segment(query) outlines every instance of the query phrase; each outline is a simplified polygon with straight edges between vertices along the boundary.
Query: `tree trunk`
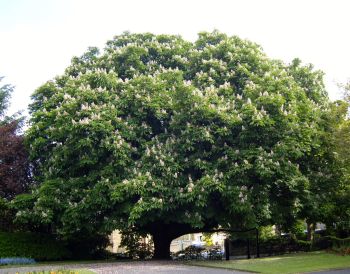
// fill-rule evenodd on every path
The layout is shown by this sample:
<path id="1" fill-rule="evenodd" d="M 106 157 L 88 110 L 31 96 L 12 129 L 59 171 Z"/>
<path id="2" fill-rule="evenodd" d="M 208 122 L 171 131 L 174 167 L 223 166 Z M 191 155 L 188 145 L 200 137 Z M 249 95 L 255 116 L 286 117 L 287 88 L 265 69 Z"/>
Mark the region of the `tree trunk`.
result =
<path id="1" fill-rule="evenodd" d="M 153 235 L 154 249 L 154 254 L 153 259 L 164 260 L 170 259 L 170 246 L 172 239 L 172 238 L 165 234 L 161 233 L 158 233 Z"/>
<path id="2" fill-rule="evenodd" d="M 313 241 L 314 235 L 315 227 L 314 223 L 310 222 L 307 222 L 307 240 L 309 241 Z"/>
<path id="3" fill-rule="evenodd" d="M 186 234 L 193 233 L 201 232 L 209 230 L 208 228 L 199 229 L 195 229 L 191 227 L 191 226 L 187 224 L 171 223 L 164 224 L 163 222 L 155 222 L 149 224 L 142 229 L 152 235 L 154 244 L 154 254 L 153 259 L 159 259 L 163 260 L 166 259 L 170 259 L 170 245 L 172 240 Z"/>

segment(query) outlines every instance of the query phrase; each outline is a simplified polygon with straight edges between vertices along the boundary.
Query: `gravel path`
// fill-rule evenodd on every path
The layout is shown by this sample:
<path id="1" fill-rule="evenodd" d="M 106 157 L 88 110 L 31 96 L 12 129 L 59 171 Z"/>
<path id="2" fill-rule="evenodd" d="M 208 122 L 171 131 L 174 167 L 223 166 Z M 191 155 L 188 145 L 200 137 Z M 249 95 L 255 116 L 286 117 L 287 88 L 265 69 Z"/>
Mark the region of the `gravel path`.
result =
<path id="1" fill-rule="evenodd" d="M 49 265 L 31 266 L 12 268 L 0 269 L 0 274 L 5 274 L 24 273 L 32 271 L 52 270 L 73 269 L 80 269 L 82 268 L 91 270 L 99 274 L 169 274 L 167 273 L 174 274 L 247 274 L 247 272 L 234 271 L 222 269 L 202 267 L 190 266 L 175 262 L 153 261 L 148 261 L 146 262 L 134 262 L 130 263 L 126 262 L 106 263 L 90 264 L 81 264 L 59 265 Z"/>

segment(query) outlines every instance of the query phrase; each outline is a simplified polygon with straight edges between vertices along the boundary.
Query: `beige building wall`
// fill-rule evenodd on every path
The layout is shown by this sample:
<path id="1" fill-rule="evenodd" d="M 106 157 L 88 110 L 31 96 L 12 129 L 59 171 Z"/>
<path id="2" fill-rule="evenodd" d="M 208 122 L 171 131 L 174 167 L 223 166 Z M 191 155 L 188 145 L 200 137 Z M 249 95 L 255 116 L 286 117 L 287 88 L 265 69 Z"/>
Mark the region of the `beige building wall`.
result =
<path id="1" fill-rule="evenodd" d="M 170 247 L 170 251 L 175 253 L 182 250 L 191 245 L 205 245 L 205 242 L 203 240 L 203 234 L 201 233 L 197 233 L 193 234 L 187 234 L 180 237 L 172 241 Z M 111 245 L 106 249 L 114 253 L 122 253 L 126 252 L 125 248 L 123 248 L 119 247 L 121 240 L 121 235 L 118 230 L 116 230 L 110 235 L 110 239 Z M 227 236 L 223 233 L 216 233 L 212 234 L 212 240 L 214 245 L 219 245 L 223 250 L 224 246 L 224 240 Z"/>
<path id="2" fill-rule="evenodd" d="M 114 230 L 110 236 L 109 237 L 111 245 L 107 247 L 107 250 L 114 253 L 124 253 L 126 252 L 125 248 L 123 248 L 119 247 L 121 242 L 121 235 L 118 230 Z"/>
<path id="3" fill-rule="evenodd" d="M 170 247 L 170 251 L 175 253 L 182 250 L 191 245 L 192 245 L 192 243 L 195 239 L 195 238 L 194 234 L 186 234 L 188 235 L 184 235 L 178 238 L 173 240 L 171 243 Z"/>

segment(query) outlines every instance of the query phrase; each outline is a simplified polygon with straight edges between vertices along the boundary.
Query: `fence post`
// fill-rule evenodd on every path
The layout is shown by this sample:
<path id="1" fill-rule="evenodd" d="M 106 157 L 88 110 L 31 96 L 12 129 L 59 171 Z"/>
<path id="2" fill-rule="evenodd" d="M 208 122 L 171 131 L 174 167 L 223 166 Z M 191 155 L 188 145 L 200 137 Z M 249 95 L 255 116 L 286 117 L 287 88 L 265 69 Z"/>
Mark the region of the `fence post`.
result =
<path id="1" fill-rule="evenodd" d="M 247 259 L 250 259 L 251 258 L 250 249 L 250 241 L 248 237 L 247 242 Z"/>
<path id="2" fill-rule="evenodd" d="M 259 244 L 260 246 L 259 239 L 259 231 L 257 227 L 256 229 L 256 257 L 259 258 L 260 258 L 260 248 Z"/>
<path id="3" fill-rule="evenodd" d="M 227 237 L 224 241 L 225 258 L 227 260 L 229 260 L 230 252 L 230 242 L 228 238 Z"/>

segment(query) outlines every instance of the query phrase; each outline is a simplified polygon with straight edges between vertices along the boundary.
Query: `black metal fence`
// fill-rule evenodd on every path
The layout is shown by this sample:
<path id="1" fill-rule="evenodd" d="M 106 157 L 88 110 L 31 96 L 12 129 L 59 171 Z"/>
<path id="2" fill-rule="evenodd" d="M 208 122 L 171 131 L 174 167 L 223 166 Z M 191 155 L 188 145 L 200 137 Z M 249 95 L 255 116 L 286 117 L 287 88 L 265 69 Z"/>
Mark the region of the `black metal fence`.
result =
<path id="1" fill-rule="evenodd" d="M 261 256 L 267 256 L 278 255 L 288 253 L 292 253 L 300 251 L 310 251 L 313 249 L 322 249 L 321 245 L 324 245 L 324 243 L 313 242 L 300 240 L 287 236 L 277 236 L 272 238 L 264 239 L 260 239 L 258 230 L 255 230 L 254 234 L 250 230 L 250 234 L 233 240 L 225 239 L 225 257 L 227 261 L 231 257 L 244 257 L 249 258 L 253 257 L 257 258 Z"/>

